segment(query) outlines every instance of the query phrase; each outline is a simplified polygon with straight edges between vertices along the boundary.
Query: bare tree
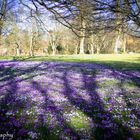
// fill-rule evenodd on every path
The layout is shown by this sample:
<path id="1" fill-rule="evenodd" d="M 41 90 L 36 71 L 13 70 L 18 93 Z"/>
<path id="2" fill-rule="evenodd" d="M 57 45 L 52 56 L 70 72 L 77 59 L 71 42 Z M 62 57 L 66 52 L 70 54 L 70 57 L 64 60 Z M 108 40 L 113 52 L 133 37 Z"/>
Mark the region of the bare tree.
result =
<path id="1" fill-rule="evenodd" d="M 108 14 L 103 14 L 106 12 L 106 8 L 101 4 L 98 2 L 91 0 L 76 0 L 78 1 L 70 0 L 57 0 L 59 1 L 53 0 L 46 0 L 48 1 L 40 0 L 32 0 L 32 2 L 35 8 L 35 10 L 39 10 L 43 12 L 42 9 L 43 8 L 53 14 L 56 20 L 65 26 L 69 28 L 79 37 L 80 43 L 79 42 L 80 48 L 80 53 L 83 54 L 84 52 L 84 48 L 85 38 L 89 36 L 92 33 L 98 32 L 100 30 L 106 27 L 107 28 L 109 28 L 113 26 L 114 25 L 109 22 L 115 19 L 115 16 L 111 17 L 111 12 L 108 12 Z"/>
<path id="2" fill-rule="evenodd" d="M 116 0 L 118 1 L 111 0 L 107 1 L 101 0 L 30 0 L 28 1 L 20 0 L 22 4 L 28 8 L 27 14 L 27 18 L 32 23 L 27 25 L 32 25 L 29 33 L 30 37 L 28 43 L 28 53 L 32 56 L 34 55 L 34 51 L 36 46 L 38 35 L 38 27 L 35 27 L 36 23 L 31 21 L 31 18 L 35 18 L 36 22 L 44 23 L 39 18 L 39 16 L 49 11 L 54 18 L 56 20 L 63 25 L 71 30 L 78 38 L 78 44 L 76 38 L 75 48 L 75 53 L 84 54 L 87 50 L 87 41 L 90 36 L 90 53 L 100 53 L 111 42 L 107 43 L 107 38 L 105 34 L 106 31 L 110 31 L 115 30 L 116 38 L 113 38 L 114 44 L 113 48 L 115 53 L 118 53 L 119 48 L 123 49 L 124 52 L 126 52 L 126 33 L 130 30 L 135 26 L 140 27 L 139 24 L 139 1 L 135 0 Z M 0 0 L 0 31 L 1 33 L 7 14 L 3 11 L 9 11 L 9 7 L 16 5 L 12 0 Z M 57 53 L 57 46 L 60 45 L 63 37 L 57 34 L 53 29 L 52 31 L 48 31 L 50 39 L 49 40 L 53 51 L 53 55 Z M 65 43 L 62 43 L 64 48 L 66 48 L 66 52 L 70 51 L 69 47 L 73 43 L 69 43 L 69 39 L 65 37 Z M 16 42 L 18 51 L 20 47 L 20 42 Z M 20 13 L 17 13 L 17 17 L 19 17 Z M 105 31 L 105 32 L 100 34 L 101 31 Z M 73 47 L 70 48 L 74 50 Z M 60 40 L 57 38 L 61 38 Z M 134 24 L 134 26 L 131 25 Z M 45 23 L 44 26 L 45 28 Z M 138 27 L 137 30 L 138 32 Z"/>
<path id="3" fill-rule="evenodd" d="M 136 36 L 140 36 L 140 1 L 138 0 L 115 0 L 117 1 L 113 0 L 108 1 L 100 0 L 95 0 L 99 3 L 103 5 L 104 5 L 105 8 L 113 14 L 114 13 L 116 15 L 121 15 L 120 17 L 124 18 L 122 19 L 124 25 L 124 21 L 128 26 L 128 31 L 130 31 L 126 33 L 128 33 Z M 117 16 L 116 16 L 117 18 L 119 17 Z"/>
<path id="4" fill-rule="evenodd" d="M 11 9 L 12 11 L 12 9 L 15 5 L 15 0 L 0 0 L 0 37 L 2 34 L 2 28 L 3 30 L 4 22 L 5 22 L 7 18 L 8 12 L 10 12 Z"/>
<path id="5" fill-rule="evenodd" d="M 30 41 L 29 46 L 29 54 L 31 57 L 34 56 L 35 47 L 36 47 L 39 35 L 39 30 L 36 22 L 35 19 L 34 20 L 31 16 L 31 28 L 29 30 L 29 35 L 30 39 L 29 43 Z"/>

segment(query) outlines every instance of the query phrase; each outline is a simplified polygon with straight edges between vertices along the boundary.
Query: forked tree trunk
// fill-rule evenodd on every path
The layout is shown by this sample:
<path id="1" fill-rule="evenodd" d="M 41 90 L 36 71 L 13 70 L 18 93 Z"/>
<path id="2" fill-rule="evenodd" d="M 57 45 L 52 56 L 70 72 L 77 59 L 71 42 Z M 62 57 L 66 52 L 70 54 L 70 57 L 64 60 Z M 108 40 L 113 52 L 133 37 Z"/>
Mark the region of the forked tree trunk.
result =
<path id="1" fill-rule="evenodd" d="M 81 31 L 80 44 L 80 54 L 84 54 L 85 52 L 84 51 L 85 37 L 86 33 L 85 28 L 86 28 L 86 24 L 84 19 L 81 19 L 81 24 L 82 28 Z"/>
<path id="2" fill-rule="evenodd" d="M 117 49 L 121 48 L 121 38 L 122 30 L 122 26 L 120 26 L 121 22 L 120 18 L 121 20 L 121 15 L 122 14 L 118 13 L 117 14 L 116 26 L 117 24 L 118 26 L 119 27 L 117 32 L 116 33 L 117 36 L 116 37 L 114 49 L 114 54 L 118 54 L 119 52 L 119 50 Z M 121 7 L 120 6 L 121 2 L 120 4 L 121 1 L 120 0 L 116 0 L 116 7 L 118 10 L 119 11 Z"/>

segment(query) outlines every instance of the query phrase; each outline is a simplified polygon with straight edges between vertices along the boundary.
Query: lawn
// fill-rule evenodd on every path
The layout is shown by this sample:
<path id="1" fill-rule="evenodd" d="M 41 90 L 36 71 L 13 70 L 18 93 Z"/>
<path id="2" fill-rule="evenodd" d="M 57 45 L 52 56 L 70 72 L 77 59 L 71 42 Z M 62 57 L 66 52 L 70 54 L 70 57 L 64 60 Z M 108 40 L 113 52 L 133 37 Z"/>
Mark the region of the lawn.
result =
<path id="1" fill-rule="evenodd" d="M 100 55 L 90 56 L 86 55 L 72 56 L 58 56 L 38 57 L 30 58 L 24 57 L 20 58 L 10 57 L 7 58 L 1 57 L 0 66 L 0 134 L 7 134 L 5 133 L 13 134 L 13 139 L 49 140 L 125 140 L 140 139 L 140 88 L 140 54 L 135 55 Z"/>
<path id="2" fill-rule="evenodd" d="M 27 57 L 24 56 L 18 57 L 9 56 L 5 57 L 0 57 L 0 60 L 13 60 L 30 61 L 55 61 L 72 62 L 79 62 L 84 63 L 82 62 L 91 63 L 95 63 L 105 65 L 107 65 L 111 67 L 116 69 L 127 70 L 140 70 L 140 54 L 107 54 L 102 54 L 98 55 L 97 54 L 93 55 L 60 55 L 52 56 L 50 55 L 42 57 L 43 56 Z"/>

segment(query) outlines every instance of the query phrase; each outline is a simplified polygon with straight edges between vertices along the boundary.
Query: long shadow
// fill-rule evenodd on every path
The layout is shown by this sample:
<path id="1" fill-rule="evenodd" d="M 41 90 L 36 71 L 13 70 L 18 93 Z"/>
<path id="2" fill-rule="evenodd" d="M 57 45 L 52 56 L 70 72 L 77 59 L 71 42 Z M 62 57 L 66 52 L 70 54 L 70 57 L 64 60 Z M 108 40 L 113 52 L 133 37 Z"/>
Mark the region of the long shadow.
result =
<path id="1" fill-rule="evenodd" d="M 3 72 L 2 75 L 9 75 L 8 78 L 9 84 L 3 88 L 0 88 L 1 99 L 0 102 L 0 133 L 3 134 L 10 134 L 14 135 L 10 138 L 14 139 L 21 138 L 25 139 L 23 138 L 27 138 L 22 134 L 28 133 L 22 128 L 26 120 L 25 118 L 21 118 L 24 116 L 20 116 L 18 119 L 17 116 L 14 114 L 16 114 L 22 110 L 26 111 L 25 110 L 27 109 L 24 101 L 18 99 L 18 83 L 16 81 L 17 75 L 13 73 L 12 68 L 16 65 L 12 64 L 7 68 L 2 67 Z M 8 139 L 8 135 L 7 137 L 6 135 L 4 139 Z M 27 100 L 26 100 L 27 102 L 29 101 Z"/>
<path id="2" fill-rule="evenodd" d="M 50 114 L 48 115 L 52 115 L 52 117 L 56 117 L 56 118 L 58 122 L 58 127 L 61 127 L 59 128 L 62 132 L 60 133 L 65 133 L 65 130 L 68 130 L 67 134 L 68 133 L 69 133 L 70 139 L 74 139 L 76 140 L 80 139 L 80 137 L 69 125 L 66 121 L 63 116 L 63 114 L 61 110 L 61 108 L 57 107 L 54 102 L 54 101 L 51 100 L 48 96 L 47 91 L 47 87 L 45 88 L 42 87 L 38 82 L 34 81 L 33 80 L 32 85 L 33 87 L 41 93 L 45 100 L 45 102 L 42 107 L 48 114 L 48 110 Z M 45 127 L 45 131 L 46 129 L 48 133 L 41 137 L 45 140 L 60 139 L 65 139 L 61 136 L 57 136 L 51 135 L 55 130 L 55 127 L 54 130 L 51 128 L 49 128 L 44 120 L 43 116 L 45 116 L 45 114 L 44 114 L 40 116 L 42 121 L 42 125 L 44 122 Z M 52 129 L 53 131 L 49 131 Z M 55 119 L 54 122 L 52 123 L 55 123 Z M 52 119 L 54 118 L 50 118 Z"/>
<path id="3" fill-rule="evenodd" d="M 133 108 L 131 111 L 133 115 L 134 113 L 137 117 L 138 118 L 140 119 L 140 116 L 139 109 L 135 109 L 137 108 L 136 105 L 133 105 L 137 103 L 131 103 L 131 100 L 127 100 L 131 97 L 128 98 L 128 96 L 130 93 L 129 94 L 127 90 L 126 92 L 126 90 L 123 86 L 125 85 L 125 82 L 129 81 L 130 84 L 132 81 L 132 85 L 138 88 L 140 88 L 140 77 L 136 74 L 138 73 L 134 72 L 129 73 L 131 72 L 127 72 L 117 71 L 113 70 L 113 75 L 119 82 L 119 86 L 121 90 L 120 96 L 121 95 L 122 95 L 124 100 L 125 100 L 125 102 L 127 106 L 127 107 L 132 108 Z M 132 92 L 131 94 L 137 94 L 133 91 L 129 91 Z M 139 91 L 135 91 L 138 92 L 139 94 Z M 136 106 L 135 107 L 135 108 L 132 107 Z M 132 96 L 131 98 L 133 98 Z"/>
<path id="4" fill-rule="evenodd" d="M 131 103 L 131 100 L 128 100 L 128 96 L 126 91 L 123 86 L 124 85 L 124 82 L 121 80 L 120 87 L 122 92 L 121 93 L 123 93 L 123 96 L 126 103 L 127 107 L 132 108 L 132 110 L 131 110 L 131 114 L 135 114 L 139 120 L 140 122 L 140 109 L 137 107 L 136 102 L 133 103 Z M 133 93 L 134 95 L 135 93 Z M 134 97 L 137 98 L 137 97 Z M 131 98 L 132 98 L 132 97 Z M 138 98 L 139 98 L 139 97 Z M 139 99 L 138 100 L 139 100 Z"/>
<path id="5" fill-rule="evenodd" d="M 38 69 L 39 66 L 43 64 L 41 63 L 37 64 L 28 68 L 22 69 L 22 68 L 17 66 L 18 62 L 11 62 L 8 61 L 4 63 L 8 63 L 10 64 L 0 65 L 0 74 L 1 78 L 0 82 L 3 84 L 0 84 L 0 129 L 0 133 L 2 134 L 6 134 L 8 133 L 13 135 L 13 139 L 27 139 L 28 137 L 28 131 L 26 130 L 26 126 L 30 125 L 30 122 L 28 122 L 31 118 L 32 120 L 32 116 L 28 115 L 26 111 L 28 111 L 33 105 L 34 104 L 28 96 L 27 98 L 27 92 L 31 92 L 30 91 L 19 91 L 19 84 L 24 81 L 28 80 L 32 80 L 32 78 L 38 76 L 38 74 L 34 74 L 31 76 L 26 77 L 28 78 L 19 78 L 19 76 L 21 76 L 25 74 L 29 74 L 29 75 Z M 24 87 L 22 87 L 23 89 L 24 90 Z"/>
<path id="6" fill-rule="evenodd" d="M 44 87 L 38 82 L 42 81 L 35 81 L 33 78 L 37 76 L 45 76 L 49 73 L 50 74 L 54 72 L 56 73 L 58 72 L 63 75 L 57 78 L 63 81 L 64 90 L 61 94 L 65 96 L 68 100 L 71 105 L 79 108 L 81 112 L 82 112 L 92 119 L 94 126 L 90 139 L 103 140 L 111 140 L 109 139 L 118 140 L 124 140 L 130 137 L 133 137 L 131 132 L 129 128 L 123 126 L 119 123 L 115 121 L 111 113 L 105 109 L 104 103 L 102 99 L 99 95 L 97 91 L 98 87 L 96 83 L 96 73 L 89 74 L 84 70 L 89 65 L 73 64 L 69 63 L 69 65 L 66 63 L 57 63 L 51 64 L 47 62 L 40 62 L 35 65 L 27 67 L 23 70 L 22 67 L 17 68 L 16 63 L 11 64 L 7 67 L 0 65 L 0 69 L 1 71 L 0 75 L 1 77 L 0 82 L 7 82 L 0 86 L 1 94 L 5 96 L 0 100 L 1 107 L 0 108 L 0 132 L 4 133 L 8 132 L 14 134 L 14 139 L 20 138 L 23 139 L 28 139 L 28 130 L 32 131 L 32 130 L 36 131 L 36 128 L 40 132 L 42 136 L 40 139 L 46 140 L 51 139 L 65 139 L 64 137 L 60 136 L 64 131 L 68 137 L 73 140 L 76 139 L 78 140 L 82 138 L 69 124 L 65 119 L 63 106 L 57 106 L 55 102 L 48 96 L 49 85 L 51 85 L 51 80 L 48 86 Z M 44 103 L 38 106 L 41 110 L 45 110 L 38 115 L 32 116 L 24 112 L 28 111 L 33 106 L 37 106 L 35 102 L 34 103 L 30 97 L 25 100 L 16 100 L 20 93 L 26 96 L 27 92 L 32 93 L 32 91 L 42 94 L 40 96 L 44 98 Z M 90 98 L 89 100 L 85 100 L 82 95 L 82 91 L 79 95 L 74 87 L 70 85 L 70 82 L 68 78 L 70 70 L 80 73 L 82 77 L 81 80 L 83 84 L 83 88 L 86 92 Z M 122 74 L 114 71 L 114 76 L 119 80 L 120 77 L 124 79 L 132 79 L 139 87 L 139 77 L 135 76 L 131 74 L 125 73 Z M 18 84 L 26 80 L 30 80 L 29 82 L 32 88 L 28 91 L 19 92 L 19 86 Z M 56 119 L 53 123 L 57 122 L 59 128 L 54 128 L 47 126 L 46 119 L 53 120 L 53 116 Z M 54 129 L 60 129 L 61 132 L 55 136 L 53 135 L 53 131 L 57 131 Z M 27 78 L 23 78 L 19 79 L 19 77 L 25 74 L 29 74 Z M 34 116 L 38 120 L 36 125 L 31 119 L 34 119 Z M 52 81 L 55 81 L 56 76 L 54 73 Z M 52 118 L 47 118 L 48 112 Z M 77 71 L 72 69 L 75 67 L 79 69 Z M 31 125 L 31 127 L 27 128 L 26 124 L 27 125 Z M 33 73 L 30 77 L 29 75 Z M 21 87 L 24 89 L 25 87 Z"/>
<path id="7" fill-rule="evenodd" d="M 0 127 L 0 132 L 5 135 L 7 131 L 8 132 L 14 135 L 14 139 L 20 138 L 25 139 L 27 138 L 28 131 L 24 128 L 25 124 L 30 125 L 33 127 L 27 120 L 28 120 L 33 117 L 26 113 L 32 106 L 32 102 L 30 99 L 26 99 L 26 101 L 21 100 L 17 100 L 18 94 L 22 94 L 26 96 L 27 92 L 31 92 L 32 91 L 18 91 L 19 89 L 18 84 L 29 79 L 32 83 L 34 90 L 36 90 L 40 92 L 45 99 L 45 105 L 41 108 L 46 108 L 48 102 L 48 105 L 51 104 L 48 108 L 51 108 L 51 114 L 54 114 L 55 118 L 56 116 L 58 121 L 59 119 L 59 123 L 62 123 L 63 130 L 68 130 L 69 135 L 73 135 L 73 136 L 72 140 L 76 135 L 76 138 L 79 138 L 78 133 L 77 135 L 71 127 L 66 124 L 65 120 L 63 117 L 62 113 L 59 112 L 58 109 L 52 101 L 47 96 L 47 88 L 43 89 L 39 83 L 33 81 L 33 78 L 39 75 L 43 75 L 47 74 L 41 71 L 47 70 L 47 72 L 52 71 L 59 64 L 49 65 L 49 63 L 41 63 L 28 67 L 24 69 L 15 65 L 19 63 L 18 62 L 12 63 L 6 64 L 6 68 L 3 64 L 0 68 L 1 72 L 1 78 L 2 76 L 1 82 L 5 83 L 0 86 L 0 88 L 2 93 L 0 94 L 6 94 L 0 103 L 1 105 L 0 111 L 1 113 L 0 119 L 1 117 L 1 126 L 5 126 L 4 127 Z M 51 128 L 47 128 L 47 126 L 44 126 L 44 115 L 39 115 L 38 117 L 40 125 L 40 128 L 42 133 L 42 137 L 40 138 L 47 139 L 51 139 L 52 135 L 49 132 Z M 26 74 L 30 75 L 30 74 L 35 72 L 38 71 L 40 72 L 26 78 L 19 78 L 19 76 Z M 47 68 L 42 68 L 42 64 L 44 66 L 48 65 Z M 5 89 L 6 87 L 6 91 L 4 93 L 3 89 Z M 23 89 L 23 90 L 27 87 L 22 87 Z M 52 137 L 56 140 L 58 138 Z M 15 116 L 18 114 L 19 117 Z M 22 124 L 25 123 L 24 125 Z"/>
<path id="8" fill-rule="evenodd" d="M 17 64 L 19 63 L 17 62 L 16 62 L 11 65 L 13 66 L 9 66 L 6 68 L 2 65 L 0 68 L 0 69 L 2 72 L 0 73 L 0 77 L 4 77 L 0 79 L 0 82 L 6 82 L 5 84 L 1 85 L 0 84 L 0 88 L 1 88 L 10 84 L 12 82 L 10 81 L 9 80 L 11 76 L 11 73 L 15 73 L 15 75 L 14 75 L 16 78 L 14 82 L 16 83 L 32 79 L 37 76 L 39 75 L 43 75 L 46 73 L 35 74 L 31 74 L 34 72 L 38 70 L 40 71 L 44 69 L 38 68 L 39 67 L 44 63 L 39 63 L 34 66 L 24 69 L 17 69 L 16 63 Z M 25 78 L 18 78 L 21 76 L 25 76 L 23 75 L 28 74 L 29 76 Z"/>
<path id="9" fill-rule="evenodd" d="M 128 114 L 131 114 L 131 127 L 133 127 L 132 132 L 134 133 L 135 137 L 135 138 L 139 139 L 140 138 L 139 134 L 140 134 L 139 124 L 140 120 L 140 108 L 139 110 L 140 104 L 140 90 L 139 92 L 140 86 L 140 78 L 139 74 L 135 71 L 134 72 L 122 71 L 115 71 L 114 69 L 113 74 L 115 77 L 115 78 L 119 80 L 118 86 L 119 86 L 121 91 L 120 91 L 119 95 L 121 95 L 123 100 L 124 100 L 125 103 L 127 108 L 129 108 L 130 113 Z M 132 89 L 129 90 L 124 87 L 124 85 L 128 82 L 130 85 L 130 89 L 132 85 Z M 136 119 L 138 124 L 139 125 L 134 124 L 135 121 L 136 123 Z"/>
<path id="10" fill-rule="evenodd" d="M 96 91 L 97 87 L 95 80 L 95 73 L 92 77 L 88 78 L 84 72 L 85 71 L 81 70 L 83 78 L 84 86 L 84 87 L 89 95 L 91 100 L 89 102 L 85 100 L 74 91 L 72 87 L 71 87 L 67 78 L 68 75 L 67 72 L 64 73 L 63 78 L 65 85 L 65 89 L 63 93 L 64 95 L 68 97 L 70 103 L 77 107 L 88 116 L 90 117 L 95 125 L 95 127 L 93 131 L 93 138 L 97 139 L 98 140 L 108 140 L 112 139 L 121 140 L 127 139 L 127 138 L 132 136 L 132 134 L 128 128 L 121 125 L 114 121 L 112 116 L 111 113 L 110 113 L 104 109 L 104 104 Z M 74 96 L 73 98 L 73 94 L 75 94 Z M 111 127 L 110 125 L 111 123 Z"/>

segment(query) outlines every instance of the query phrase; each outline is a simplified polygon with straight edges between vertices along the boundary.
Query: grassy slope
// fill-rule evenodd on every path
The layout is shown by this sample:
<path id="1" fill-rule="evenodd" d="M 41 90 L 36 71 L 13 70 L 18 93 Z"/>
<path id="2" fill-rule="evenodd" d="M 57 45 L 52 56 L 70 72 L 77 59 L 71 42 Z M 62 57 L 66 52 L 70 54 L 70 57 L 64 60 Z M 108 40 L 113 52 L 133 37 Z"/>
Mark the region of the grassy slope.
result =
<path id="1" fill-rule="evenodd" d="M 27 57 L 0 57 L 0 60 L 14 60 L 31 61 L 56 61 L 73 62 L 87 62 L 94 63 L 105 64 L 110 66 L 116 69 L 127 70 L 140 70 L 140 54 L 116 54 L 118 55 L 110 54 L 103 54 L 99 55 L 63 55 L 49 56 L 45 56 Z"/>

